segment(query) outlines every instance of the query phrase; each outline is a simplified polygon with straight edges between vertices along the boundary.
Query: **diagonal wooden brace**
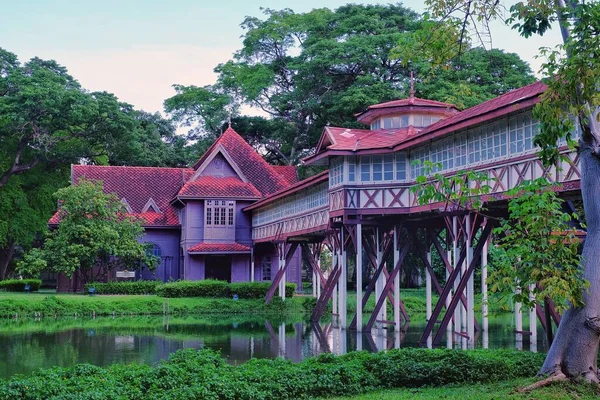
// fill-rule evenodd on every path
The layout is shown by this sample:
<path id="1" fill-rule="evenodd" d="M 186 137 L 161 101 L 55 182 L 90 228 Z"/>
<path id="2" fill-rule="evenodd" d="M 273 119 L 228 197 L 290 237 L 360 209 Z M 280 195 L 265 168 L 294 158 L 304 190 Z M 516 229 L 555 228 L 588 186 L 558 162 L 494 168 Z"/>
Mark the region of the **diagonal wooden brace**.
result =
<path id="1" fill-rule="evenodd" d="M 292 243 L 287 246 L 285 254 L 284 267 L 278 271 L 265 297 L 266 304 L 269 305 L 276 291 L 281 280 L 285 273 L 296 250 L 298 246 L 298 243 Z"/>

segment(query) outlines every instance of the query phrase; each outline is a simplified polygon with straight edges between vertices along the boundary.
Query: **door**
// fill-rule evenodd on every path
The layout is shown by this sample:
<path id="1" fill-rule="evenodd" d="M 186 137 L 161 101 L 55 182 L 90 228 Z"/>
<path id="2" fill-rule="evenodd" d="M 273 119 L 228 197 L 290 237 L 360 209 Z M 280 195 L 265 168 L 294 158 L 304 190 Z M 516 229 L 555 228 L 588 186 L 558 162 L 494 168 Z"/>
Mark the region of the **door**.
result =
<path id="1" fill-rule="evenodd" d="M 223 280 L 231 283 L 231 256 L 225 255 L 207 255 L 205 259 L 205 279 L 212 279 Z"/>

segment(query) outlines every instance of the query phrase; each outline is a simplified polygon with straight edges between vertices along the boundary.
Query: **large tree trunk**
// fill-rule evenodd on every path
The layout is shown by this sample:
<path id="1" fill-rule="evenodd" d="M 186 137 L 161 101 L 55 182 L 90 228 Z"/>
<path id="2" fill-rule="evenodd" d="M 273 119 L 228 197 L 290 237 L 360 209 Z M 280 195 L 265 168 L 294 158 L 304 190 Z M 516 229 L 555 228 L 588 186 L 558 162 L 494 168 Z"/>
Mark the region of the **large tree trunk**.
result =
<path id="1" fill-rule="evenodd" d="M 583 298 L 585 306 L 578 308 L 571 307 L 561 319 L 560 325 L 540 373 L 554 375 L 563 374 L 570 378 L 582 378 L 589 381 L 598 383 L 597 358 L 600 341 L 600 172 L 600 159 L 592 153 L 592 149 L 588 146 L 584 146 L 581 150 L 580 157 L 581 179 L 581 189 L 587 225 L 587 236 L 584 244 L 582 265 L 585 279 L 590 282 L 590 287 L 584 294 Z"/>
<path id="2" fill-rule="evenodd" d="M 0 249 L 0 280 L 4 280 L 7 276 L 8 268 L 13 257 L 15 249 L 15 241 L 9 241 L 5 248 Z"/>

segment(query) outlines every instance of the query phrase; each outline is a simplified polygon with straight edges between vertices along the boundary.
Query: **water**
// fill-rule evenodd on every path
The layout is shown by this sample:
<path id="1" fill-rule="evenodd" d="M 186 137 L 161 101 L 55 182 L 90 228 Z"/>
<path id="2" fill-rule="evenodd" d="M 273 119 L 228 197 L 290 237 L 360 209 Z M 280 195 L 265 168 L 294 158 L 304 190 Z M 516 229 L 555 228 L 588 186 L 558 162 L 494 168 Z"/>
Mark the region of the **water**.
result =
<path id="1" fill-rule="evenodd" d="M 396 335 L 393 330 L 374 329 L 370 335 L 337 329 L 330 321 L 316 325 L 304 320 L 302 316 L 285 320 L 277 319 L 230 317 L 190 317 L 127 317 L 77 318 L 0 320 L 0 348 L 4 353 L 0 360 L 0 378 L 7 378 L 17 374 L 28 374 L 40 368 L 88 363 L 104 367 L 113 363 L 139 363 L 154 364 L 182 348 L 208 348 L 220 351 L 230 364 L 240 364 L 251 358 L 273 358 L 281 356 L 296 362 L 323 352 L 343 353 L 357 349 L 376 351 L 397 347 L 416 347 L 425 326 L 424 319 L 405 325 L 406 331 Z M 514 318 L 509 314 L 490 318 L 487 348 L 518 348 L 530 350 L 529 337 L 524 337 L 522 343 L 516 340 Z M 542 329 L 538 327 L 538 346 L 531 346 L 534 350 L 545 351 L 547 347 Z M 475 347 L 483 347 L 485 336 L 481 334 L 476 337 Z M 457 337 L 452 346 L 459 348 L 467 344 Z"/>

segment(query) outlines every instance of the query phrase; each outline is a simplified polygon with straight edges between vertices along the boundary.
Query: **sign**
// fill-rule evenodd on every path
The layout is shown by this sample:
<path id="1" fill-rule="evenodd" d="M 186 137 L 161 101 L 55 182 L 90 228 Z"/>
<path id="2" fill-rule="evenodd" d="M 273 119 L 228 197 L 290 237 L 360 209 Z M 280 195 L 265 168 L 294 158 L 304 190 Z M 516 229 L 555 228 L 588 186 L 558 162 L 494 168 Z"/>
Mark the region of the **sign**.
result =
<path id="1" fill-rule="evenodd" d="M 126 270 L 122 271 L 117 271 L 116 273 L 116 277 L 119 278 L 135 278 L 135 271 L 129 271 Z"/>

